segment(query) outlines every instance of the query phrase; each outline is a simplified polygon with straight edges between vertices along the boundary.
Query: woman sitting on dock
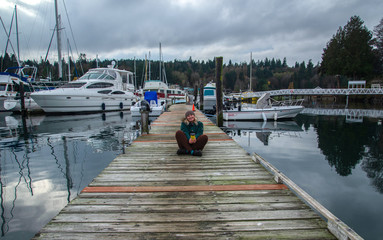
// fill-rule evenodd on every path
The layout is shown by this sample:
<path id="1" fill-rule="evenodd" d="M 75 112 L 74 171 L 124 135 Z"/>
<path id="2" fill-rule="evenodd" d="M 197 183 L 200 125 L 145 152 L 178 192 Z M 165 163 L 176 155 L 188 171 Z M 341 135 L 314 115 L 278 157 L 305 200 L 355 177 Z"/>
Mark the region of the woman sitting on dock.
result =
<path id="1" fill-rule="evenodd" d="M 185 154 L 189 154 L 195 156 L 202 156 L 202 151 L 208 140 L 208 136 L 203 134 L 203 123 L 198 120 L 195 115 L 194 111 L 187 111 L 185 114 L 185 118 L 181 124 L 181 130 L 178 130 L 175 135 L 179 148 L 177 152 L 178 155 Z"/>

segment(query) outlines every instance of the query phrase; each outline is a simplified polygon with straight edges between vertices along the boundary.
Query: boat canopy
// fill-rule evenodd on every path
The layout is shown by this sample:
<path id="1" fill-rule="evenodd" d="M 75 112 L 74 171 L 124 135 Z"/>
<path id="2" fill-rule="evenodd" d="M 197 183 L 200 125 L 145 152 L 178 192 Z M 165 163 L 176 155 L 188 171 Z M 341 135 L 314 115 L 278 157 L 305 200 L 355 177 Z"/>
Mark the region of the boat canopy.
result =
<path id="1" fill-rule="evenodd" d="M 270 97 L 270 93 L 264 93 L 258 100 L 256 104 L 256 108 L 258 109 L 271 108 Z"/>
<path id="2" fill-rule="evenodd" d="M 92 69 L 94 70 L 90 70 L 85 74 L 81 77 L 78 79 L 96 79 L 111 80 L 115 80 L 117 77 L 116 72 L 112 70 L 106 69 Z"/>

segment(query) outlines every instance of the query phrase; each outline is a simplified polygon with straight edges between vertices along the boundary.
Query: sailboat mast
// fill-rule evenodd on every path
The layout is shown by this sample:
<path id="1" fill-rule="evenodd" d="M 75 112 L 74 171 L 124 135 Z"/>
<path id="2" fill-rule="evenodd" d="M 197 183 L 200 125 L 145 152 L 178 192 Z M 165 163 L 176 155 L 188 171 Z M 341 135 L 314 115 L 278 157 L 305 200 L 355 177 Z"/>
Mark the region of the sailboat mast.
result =
<path id="1" fill-rule="evenodd" d="M 151 53 L 149 50 L 148 64 L 148 69 L 149 67 L 148 74 L 148 80 L 151 80 L 151 62 L 150 64 L 151 58 Z"/>
<path id="2" fill-rule="evenodd" d="M 17 44 L 17 57 L 19 65 L 20 65 L 20 52 L 19 43 L 19 39 L 18 22 L 17 11 L 17 7 L 15 4 L 15 12 L 16 28 Z"/>
<path id="3" fill-rule="evenodd" d="M 71 80 L 71 76 L 70 65 L 70 61 L 71 61 L 69 49 L 70 47 L 69 39 L 67 39 L 68 51 L 68 79 L 69 83 Z"/>
<path id="4" fill-rule="evenodd" d="M 252 91 L 252 51 L 250 54 L 250 91 Z"/>
<path id="5" fill-rule="evenodd" d="M 57 46 L 58 52 L 58 69 L 59 73 L 58 78 L 61 79 L 62 79 L 63 73 L 62 68 L 62 64 L 61 47 L 61 37 L 60 33 L 61 27 L 61 18 L 59 14 L 58 13 L 58 9 L 57 0 L 55 0 L 55 7 L 56 25 Z"/>
<path id="6" fill-rule="evenodd" d="M 136 73 L 136 59 L 134 56 L 134 84 L 135 90 L 137 90 L 137 86 Z"/>
<path id="7" fill-rule="evenodd" d="M 143 80 L 147 81 L 147 56 L 145 53 L 145 79 Z"/>
<path id="8" fill-rule="evenodd" d="M 162 64 L 162 58 L 161 47 L 161 43 L 159 43 L 159 59 L 160 57 L 159 62 L 159 80 L 162 81 L 162 68 L 161 70 Z"/>

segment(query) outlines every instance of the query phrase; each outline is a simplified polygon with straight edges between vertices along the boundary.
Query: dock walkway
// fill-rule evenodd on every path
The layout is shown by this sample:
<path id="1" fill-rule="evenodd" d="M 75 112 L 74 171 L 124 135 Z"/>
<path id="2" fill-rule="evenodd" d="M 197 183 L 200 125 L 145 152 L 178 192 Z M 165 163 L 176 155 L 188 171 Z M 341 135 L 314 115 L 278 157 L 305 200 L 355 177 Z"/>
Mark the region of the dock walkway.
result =
<path id="1" fill-rule="evenodd" d="M 205 133 L 210 137 L 201 157 L 176 154 L 178 147 L 174 136 L 186 111 L 192 108 L 187 105 L 172 105 L 169 112 L 163 113 L 151 126 L 150 134 L 140 136 L 126 149 L 126 153 L 118 156 L 91 183 L 36 235 L 34 239 L 337 239 L 328 229 L 326 221 L 294 194 L 286 185 L 275 182 L 273 175 L 257 162 L 241 147 L 201 113 L 196 110 L 196 116 L 204 123 Z"/>

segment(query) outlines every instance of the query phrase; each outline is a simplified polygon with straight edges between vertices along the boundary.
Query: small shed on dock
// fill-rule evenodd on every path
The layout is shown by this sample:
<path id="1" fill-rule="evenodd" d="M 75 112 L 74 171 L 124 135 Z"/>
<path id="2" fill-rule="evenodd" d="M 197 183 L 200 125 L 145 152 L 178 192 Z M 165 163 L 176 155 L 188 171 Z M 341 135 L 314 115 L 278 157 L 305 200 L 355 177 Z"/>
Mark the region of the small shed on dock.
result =
<path id="1" fill-rule="evenodd" d="M 348 86 L 349 90 L 351 88 L 366 88 L 366 81 L 364 80 L 357 80 L 355 81 L 350 81 L 348 82 Z"/>

